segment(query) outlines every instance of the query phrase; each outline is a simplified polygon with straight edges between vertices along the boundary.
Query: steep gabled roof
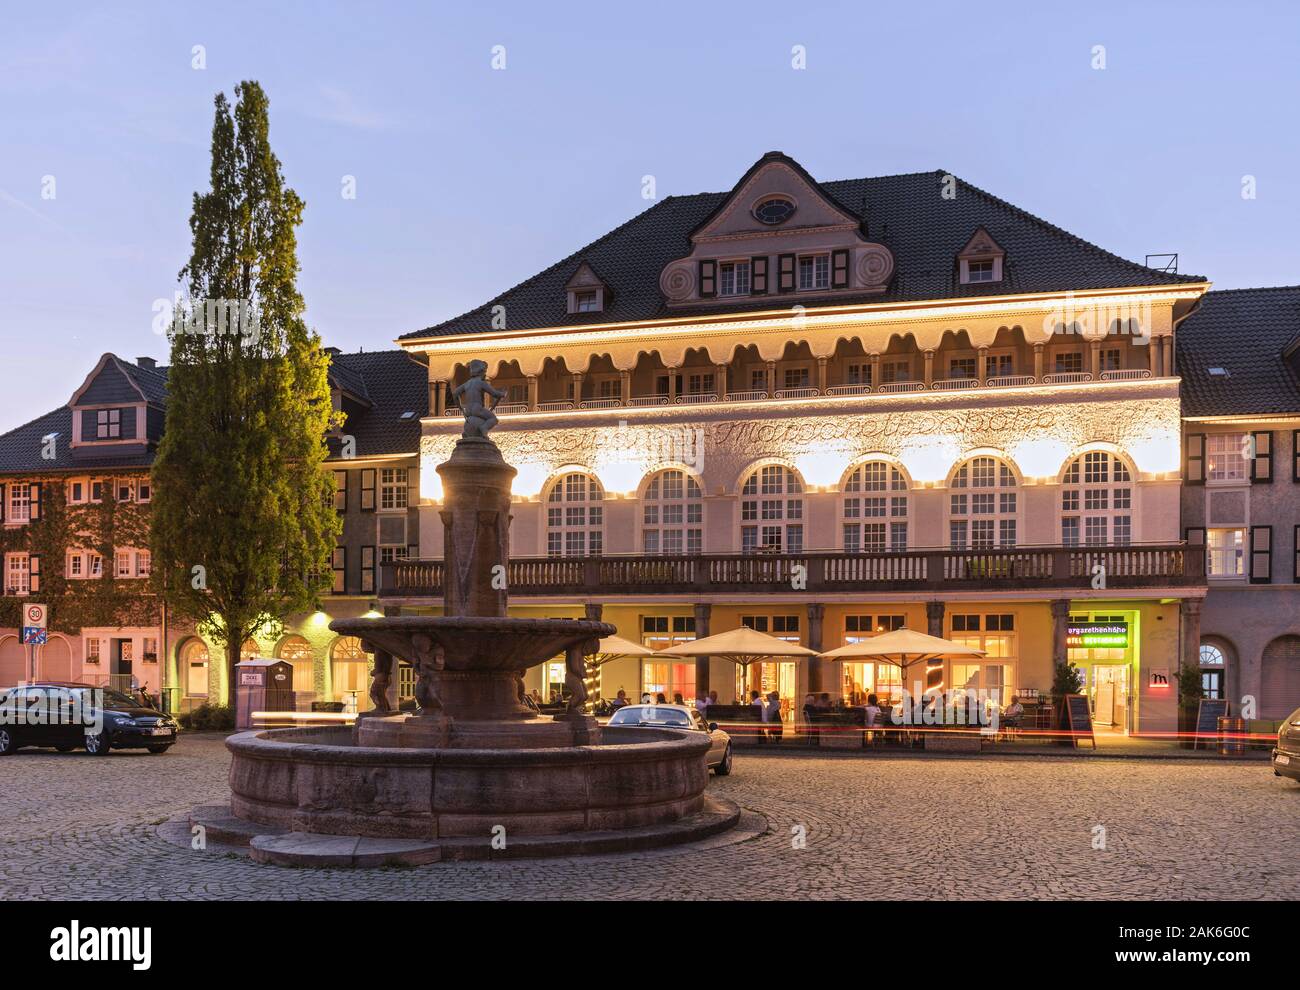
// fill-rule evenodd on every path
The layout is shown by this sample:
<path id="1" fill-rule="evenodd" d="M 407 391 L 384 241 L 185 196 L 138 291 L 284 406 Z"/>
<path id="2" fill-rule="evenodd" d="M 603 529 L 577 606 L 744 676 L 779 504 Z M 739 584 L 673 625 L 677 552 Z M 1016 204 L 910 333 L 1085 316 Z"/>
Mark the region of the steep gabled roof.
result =
<path id="1" fill-rule="evenodd" d="M 886 292 L 860 298 L 840 297 L 834 303 L 907 301 L 1042 292 L 1195 283 L 1204 278 L 1164 272 L 1118 257 L 976 187 L 958 180 L 954 198 L 944 198 L 946 171 L 927 172 L 820 183 L 821 190 L 845 210 L 862 218 L 867 237 L 888 246 L 896 258 L 896 272 Z M 504 305 L 507 329 L 518 329 L 646 320 L 691 312 L 679 308 L 668 311 L 658 284 L 663 267 L 690 252 L 690 234 L 718 210 L 731 192 L 669 197 L 543 271 L 467 313 L 427 328 L 402 335 L 403 340 L 474 333 L 490 329 L 492 307 Z M 1003 281 L 961 285 L 954 259 L 981 225 L 1006 253 Z M 568 314 L 564 285 L 583 260 L 599 271 L 612 290 L 613 302 L 601 313 Z M 785 304 L 785 297 L 765 296 L 735 309 L 766 309 Z"/>
<path id="2" fill-rule="evenodd" d="M 1176 332 L 1177 370 L 1182 379 L 1180 391 L 1184 416 L 1210 416 L 1300 414 L 1300 377 L 1295 366 L 1284 358 L 1284 353 L 1300 334 L 1300 286 L 1208 291 L 1201 299 L 1199 310 L 1180 324 Z M 1226 374 L 1210 374 L 1210 368 L 1222 369 Z"/>

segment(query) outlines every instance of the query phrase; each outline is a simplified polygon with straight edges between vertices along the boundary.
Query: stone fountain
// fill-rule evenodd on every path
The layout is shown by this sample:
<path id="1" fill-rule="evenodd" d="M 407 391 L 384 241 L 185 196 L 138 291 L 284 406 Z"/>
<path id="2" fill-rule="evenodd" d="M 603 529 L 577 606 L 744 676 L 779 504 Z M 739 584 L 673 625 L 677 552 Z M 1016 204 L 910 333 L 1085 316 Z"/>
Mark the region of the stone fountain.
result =
<path id="1" fill-rule="evenodd" d="M 730 829 L 741 815 L 735 805 L 706 795 L 708 739 L 682 730 L 630 727 L 604 728 L 585 712 L 584 659 L 615 626 L 592 620 L 510 618 L 507 614 L 511 482 L 515 474 L 487 434 L 497 421 L 485 399 L 503 395 L 486 381 L 486 364 L 475 361 L 468 381 L 456 390 L 466 414 L 464 431 L 448 461 L 436 467 L 443 481 L 444 568 L 443 615 L 338 619 L 329 626 L 340 634 L 359 637 L 376 659 L 371 698 L 376 707 L 359 718 L 355 726 L 251 731 L 230 737 L 232 805 L 196 810 L 190 822 L 204 825 L 215 840 L 249 844 L 254 859 L 294 865 L 370 865 L 450 859 L 608 852 L 690 841 Z M 561 653 L 566 657 L 567 712 L 554 717 L 540 716 L 524 704 L 523 672 Z M 393 713 L 386 702 L 394 656 L 411 664 L 417 673 L 416 713 Z"/>

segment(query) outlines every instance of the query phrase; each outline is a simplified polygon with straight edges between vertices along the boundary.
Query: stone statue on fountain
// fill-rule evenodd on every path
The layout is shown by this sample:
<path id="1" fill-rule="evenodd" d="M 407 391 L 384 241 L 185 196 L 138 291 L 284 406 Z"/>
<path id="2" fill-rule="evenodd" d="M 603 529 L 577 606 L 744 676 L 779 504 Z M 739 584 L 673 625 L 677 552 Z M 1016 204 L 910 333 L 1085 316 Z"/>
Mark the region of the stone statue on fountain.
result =
<path id="1" fill-rule="evenodd" d="M 461 439 L 487 439 L 487 433 L 499 423 L 492 409 L 507 393 L 492 386 L 487 379 L 488 366 L 485 361 L 475 359 L 469 363 L 469 378 L 454 389 L 453 395 L 458 401 L 464 413 L 464 425 Z M 485 399 L 489 396 L 495 400 L 490 408 Z"/>

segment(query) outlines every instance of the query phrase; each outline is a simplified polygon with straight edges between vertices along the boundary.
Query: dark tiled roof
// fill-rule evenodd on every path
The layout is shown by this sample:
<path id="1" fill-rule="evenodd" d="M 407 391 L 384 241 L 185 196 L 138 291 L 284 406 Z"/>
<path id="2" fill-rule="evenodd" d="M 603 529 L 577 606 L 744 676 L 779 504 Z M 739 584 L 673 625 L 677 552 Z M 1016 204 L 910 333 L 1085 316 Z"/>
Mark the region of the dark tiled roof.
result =
<path id="1" fill-rule="evenodd" d="M 404 351 L 390 350 L 336 355 L 331 366 L 352 378 L 372 404 L 369 409 L 349 417 L 342 433 L 356 437 L 356 457 L 418 452 L 421 432 L 420 418 L 428 414 L 428 383 L 426 366 Z M 337 444 L 331 441 L 331 450 L 337 453 Z M 403 413 L 413 413 L 407 419 L 402 419 Z"/>
<path id="2" fill-rule="evenodd" d="M 1213 291 L 1203 295 L 1199 310 L 1180 324 L 1176 332 L 1177 369 L 1182 379 L 1181 398 L 1184 416 L 1214 416 L 1300 413 L 1300 377 L 1283 356 L 1283 351 L 1300 336 L 1300 286 Z M 1227 375 L 1210 375 L 1210 367 L 1225 369 Z"/>
<path id="3" fill-rule="evenodd" d="M 331 354 L 331 361 L 329 367 L 329 379 L 331 384 L 363 400 L 369 400 L 366 390 L 365 380 L 359 369 L 354 368 L 350 363 L 342 360 L 343 354 Z"/>
<path id="4" fill-rule="evenodd" d="M 843 207 L 863 217 L 867 238 L 887 245 L 895 255 L 896 272 L 885 294 L 830 299 L 826 304 L 903 301 L 1198 282 L 1202 277 L 1165 273 L 1118 257 L 973 186 L 959 181 L 954 199 L 940 196 L 945 171 L 939 171 L 821 183 L 821 188 Z M 514 329 L 644 320 L 670 315 L 658 287 L 662 267 L 690 252 L 689 234 L 719 207 L 730 193 L 669 197 L 556 264 L 475 309 L 443 323 L 402 335 L 406 339 L 477 332 L 490 328 L 491 307 L 503 304 L 507 327 Z M 1004 281 L 996 284 L 961 285 L 955 257 L 981 225 L 1006 252 Z M 612 300 L 603 313 L 568 314 L 565 284 L 582 261 L 587 261 L 612 288 Z M 736 309 L 773 307 L 773 296 Z"/>
<path id="5" fill-rule="evenodd" d="M 420 418 L 427 414 L 427 373 L 424 365 L 402 350 L 336 355 L 332 361 L 331 375 L 337 372 L 373 404 L 352 417 L 343 430 L 357 439 L 357 457 L 416 452 L 419 446 Z M 70 446 L 71 440 L 72 410 L 65 405 L 0 436 L 0 473 L 5 474 L 76 470 L 92 473 L 103 470 L 148 467 L 154 460 L 153 449 L 133 448 L 133 454 L 113 458 L 72 460 Z M 124 371 L 138 383 L 151 402 L 165 403 L 167 368 L 147 369 L 117 358 Z M 43 438 L 51 433 L 58 433 L 54 459 L 42 458 Z M 399 417 L 409 410 L 414 416 L 405 420 Z"/>

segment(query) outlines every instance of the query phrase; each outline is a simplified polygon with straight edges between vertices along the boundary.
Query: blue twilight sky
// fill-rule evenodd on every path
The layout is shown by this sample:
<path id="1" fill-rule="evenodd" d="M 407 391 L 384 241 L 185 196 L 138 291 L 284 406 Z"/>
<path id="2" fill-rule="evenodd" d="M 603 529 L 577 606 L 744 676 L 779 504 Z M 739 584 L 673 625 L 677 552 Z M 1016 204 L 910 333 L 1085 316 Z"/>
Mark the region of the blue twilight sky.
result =
<path id="1" fill-rule="evenodd" d="M 642 175 L 655 175 L 659 195 L 728 189 L 763 151 L 782 149 L 822 180 L 943 168 L 1125 257 L 1177 250 L 1181 271 L 1209 275 L 1219 287 L 1300 283 L 1295 224 L 1300 215 L 1300 4 L 1160 2 L 1014 3 L 893 2 L 601 3 L 123 3 L 117 13 L 89 3 L 0 2 L 0 431 L 12 428 L 66 401 L 102 351 L 166 358 L 166 341 L 151 330 L 153 300 L 171 295 L 188 252 L 191 193 L 206 186 L 213 94 L 249 77 L 261 81 L 271 98 L 271 137 L 289 182 L 308 203 L 298 246 L 309 319 L 331 345 L 379 350 L 399 334 L 458 314 L 534 273 L 643 209 Z M 790 67 L 795 44 L 806 47 L 806 70 Z M 356 199 L 341 197 L 344 175 L 356 176 Z M 1257 199 L 1242 198 L 1243 176 L 1255 176 Z M 206 69 L 191 68 L 195 45 L 206 48 Z M 496 45 L 505 45 L 506 70 L 491 68 Z M 1105 46 L 1105 69 L 1093 69 L 1096 45 Z"/>

